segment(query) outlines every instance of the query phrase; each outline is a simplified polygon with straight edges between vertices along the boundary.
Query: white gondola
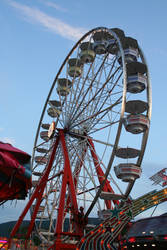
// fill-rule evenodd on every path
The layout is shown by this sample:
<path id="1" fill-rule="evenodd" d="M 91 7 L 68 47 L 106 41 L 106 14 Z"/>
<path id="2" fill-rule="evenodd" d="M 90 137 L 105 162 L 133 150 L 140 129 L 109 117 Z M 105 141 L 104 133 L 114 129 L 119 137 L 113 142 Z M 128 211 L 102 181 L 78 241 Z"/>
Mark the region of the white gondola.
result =
<path id="1" fill-rule="evenodd" d="M 94 41 L 93 48 L 96 54 L 105 54 L 106 52 L 107 35 L 107 32 L 103 31 L 99 31 L 95 33 L 94 32 L 93 39 Z"/>
<path id="2" fill-rule="evenodd" d="M 137 62 L 138 54 L 139 54 L 138 49 L 138 45 L 137 40 L 130 37 L 124 37 L 122 44 L 123 43 L 124 54 L 126 63 L 135 62 Z M 118 61 L 121 65 L 122 64 L 122 60 L 120 51 L 119 51 L 117 57 L 118 57 Z"/>
<path id="3" fill-rule="evenodd" d="M 137 61 L 138 54 L 138 50 L 133 48 L 128 48 L 124 50 L 124 54 L 126 63 L 128 63 L 132 62 Z M 117 55 L 118 59 L 118 61 L 121 65 L 122 64 L 122 60 L 120 50 Z"/>
<path id="4" fill-rule="evenodd" d="M 111 53 L 112 54 L 117 54 L 119 49 L 118 43 L 117 43 L 115 38 L 109 33 L 107 33 L 106 44 L 106 48 L 107 52 Z M 114 28 L 110 30 L 114 31 L 121 41 L 124 39 L 125 35 L 123 30 L 116 28 Z"/>
<path id="5" fill-rule="evenodd" d="M 51 100 L 48 102 L 50 106 L 50 108 L 48 108 L 47 112 L 49 116 L 51 116 L 53 118 L 59 117 L 61 113 L 62 109 L 61 111 L 61 102 L 56 100 Z"/>
<path id="6" fill-rule="evenodd" d="M 49 139 L 48 135 L 48 131 L 41 131 L 40 134 L 41 139 L 45 140 L 43 141 L 48 141 Z"/>
<path id="7" fill-rule="evenodd" d="M 111 37 L 107 39 L 106 44 L 106 48 L 107 52 L 111 53 L 112 54 L 117 54 L 118 49 L 118 45 L 116 41 L 113 37 Z"/>
<path id="8" fill-rule="evenodd" d="M 137 158 L 135 157 L 139 156 L 140 152 L 141 151 L 133 148 L 126 147 L 128 148 L 118 148 L 116 151 L 116 156 L 120 158 L 126 159 L 133 158 Z"/>
<path id="9" fill-rule="evenodd" d="M 150 124 L 149 120 L 147 116 L 140 114 L 136 114 L 138 115 L 132 115 L 126 116 L 128 117 L 124 119 L 124 123 L 125 129 L 129 132 L 133 134 L 138 134 L 144 132 L 149 128 L 149 124 Z"/>
<path id="10" fill-rule="evenodd" d="M 122 163 L 114 167 L 114 170 L 117 177 L 118 178 L 125 182 L 135 181 L 138 178 L 140 178 L 141 174 L 142 171 L 140 167 L 132 163 Z"/>
<path id="11" fill-rule="evenodd" d="M 130 76 L 128 76 L 127 81 L 127 92 L 133 93 L 133 94 L 142 92 L 144 89 L 145 91 L 145 89 L 147 85 L 147 80 L 146 76 L 143 75 L 139 73 L 138 74 Z"/>
<path id="12" fill-rule="evenodd" d="M 48 159 L 46 157 L 42 156 L 36 156 L 35 158 L 35 162 L 41 165 L 43 165 L 47 163 L 48 161 Z"/>
<path id="13" fill-rule="evenodd" d="M 36 151 L 40 153 L 47 153 L 48 151 L 48 149 L 40 147 L 41 148 L 37 147 L 39 148 L 36 148 Z"/>
<path id="14" fill-rule="evenodd" d="M 71 58 L 70 60 L 69 58 L 68 65 L 68 74 L 72 77 L 79 77 L 82 73 L 82 68 L 83 64 L 81 60 L 76 58 Z"/>
<path id="15" fill-rule="evenodd" d="M 47 112 L 50 117 L 55 118 L 60 116 L 61 112 L 61 110 L 53 107 L 49 107 L 51 108 L 48 108 Z"/>
<path id="16" fill-rule="evenodd" d="M 60 110 L 61 106 L 61 102 L 56 100 L 51 100 L 48 102 L 51 107 L 59 108 Z"/>
<path id="17" fill-rule="evenodd" d="M 127 66 L 127 92 L 134 93 L 139 93 L 146 89 L 147 85 L 147 78 L 145 74 L 147 70 L 146 65 L 142 63 L 138 62 L 130 62 L 132 63 L 127 63 L 126 68 Z"/>
<path id="18" fill-rule="evenodd" d="M 147 109 L 148 111 L 148 103 L 140 100 L 132 100 L 127 102 L 126 103 L 125 108 L 125 112 L 132 114 L 140 114 L 146 111 Z"/>
<path id="19" fill-rule="evenodd" d="M 72 86 L 72 82 L 68 79 L 64 78 L 59 78 L 57 82 L 57 93 L 61 95 L 62 96 L 67 96 L 69 94 L 71 86 Z"/>
<path id="20" fill-rule="evenodd" d="M 48 130 L 50 126 L 51 125 L 47 123 L 46 125 L 45 123 L 41 125 L 42 128 Z"/>
<path id="21" fill-rule="evenodd" d="M 138 49 L 130 48 L 124 50 L 125 59 L 127 63 L 135 61 L 137 61 L 138 53 Z"/>
<path id="22" fill-rule="evenodd" d="M 95 55 L 95 53 L 93 49 L 93 43 L 85 42 L 81 44 L 80 47 L 81 51 L 80 54 L 80 58 L 83 63 L 92 63 L 94 61 L 96 53 Z"/>
<path id="23" fill-rule="evenodd" d="M 125 195 L 112 193 L 110 192 L 106 192 L 102 191 L 100 195 L 100 198 L 104 200 L 118 200 L 126 198 L 123 196 Z"/>

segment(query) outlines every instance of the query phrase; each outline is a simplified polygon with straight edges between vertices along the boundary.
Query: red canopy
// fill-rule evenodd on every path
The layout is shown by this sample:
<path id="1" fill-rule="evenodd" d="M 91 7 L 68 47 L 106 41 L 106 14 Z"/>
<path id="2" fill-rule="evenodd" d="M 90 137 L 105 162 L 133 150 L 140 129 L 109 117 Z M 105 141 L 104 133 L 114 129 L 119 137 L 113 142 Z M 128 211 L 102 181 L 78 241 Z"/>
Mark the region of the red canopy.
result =
<path id="1" fill-rule="evenodd" d="M 26 196 L 28 191 L 31 187 L 32 182 L 31 179 L 31 175 L 30 162 L 31 156 L 24 152 L 12 146 L 11 144 L 0 142 L 0 201 L 1 203 L 7 200 L 18 199 L 25 199 Z"/>

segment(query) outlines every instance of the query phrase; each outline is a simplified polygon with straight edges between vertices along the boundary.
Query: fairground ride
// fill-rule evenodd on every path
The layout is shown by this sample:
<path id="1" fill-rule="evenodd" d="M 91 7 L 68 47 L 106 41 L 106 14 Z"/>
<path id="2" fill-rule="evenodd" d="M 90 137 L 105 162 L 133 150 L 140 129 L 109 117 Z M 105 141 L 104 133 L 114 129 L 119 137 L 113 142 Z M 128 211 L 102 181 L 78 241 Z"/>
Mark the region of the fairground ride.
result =
<path id="1" fill-rule="evenodd" d="M 42 242 L 49 249 L 76 249 L 76 245 L 88 230 L 88 220 L 90 216 L 99 217 L 103 219 L 113 214 L 116 209 L 124 205 L 124 201 L 128 199 L 136 179 L 141 176 L 141 164 L 143 159 L 149 131 L 151 114 L 151 91 L 148 67 L 142 51 L 136 39 L 125 36 L 124 32 L 118 28 L 110 29 L 103 27 L 98 27 L 88 32 L 76 43 L 63 62 L 57 74 L 46 99 L 37 130 L 32 159 L 33 183 L 29 201 L 16 224 L 11 234 L 11 239 L 15 236 L 26 214 L 30 210 L 31 218 L 26 237 L 28 240 L 34 230 Z M 43 227 L 47 220 L 48 225 L 47 229 Z M 114 171 L 117 178 L 114 182 Z"/>

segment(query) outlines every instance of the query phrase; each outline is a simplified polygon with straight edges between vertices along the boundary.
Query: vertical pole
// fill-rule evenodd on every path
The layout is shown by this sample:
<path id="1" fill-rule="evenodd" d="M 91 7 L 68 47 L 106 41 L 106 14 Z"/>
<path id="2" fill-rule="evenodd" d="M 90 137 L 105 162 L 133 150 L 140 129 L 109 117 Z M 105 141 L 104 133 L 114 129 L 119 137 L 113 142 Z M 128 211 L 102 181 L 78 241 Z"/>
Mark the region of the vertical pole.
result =
<path id="1" fill-rule="evenodd" d="M 77 161 L 75 172 L 74 181 L 75 190 L 77 186 L 77 179 L 81 170 L 85 156 L 87 149 L 87 144 L 86 144 L 84 149 L 82 153 L 82 155 L 80 159 L 78 159 L 78 163 Z M 67 207 L 70 202 L 70 198 L 68 195 L 67 202 Z"/>
<path id="2" fill-rule="evenodd" d="M 73 178 L 71 170 L 70 162 L 67 149 L 65 140 L 64 131 L 62 130 L 59 131 L 60 136 L 60 140 L 61 142 L 64 159 L 64 172 L 62 181 L 62 185 L 61 189 L 59 205 L 57 219 L 56 224 L 55 233 L 57 236 L 57 240 L 60 240 L 60 236 L 62 232 L 63 223 L 64 217 L 64 213 L 65 199 L 67 184 L 69 191 L 70 199 L 72 214 L 75 216 L 73 217 L 77 217 L 78 213 L 78 206 L 76 196 L 76 192 Z M 77 232 L 81 234 L 80 229 L 76 222 L 75 228 L 76 227 Z"/>

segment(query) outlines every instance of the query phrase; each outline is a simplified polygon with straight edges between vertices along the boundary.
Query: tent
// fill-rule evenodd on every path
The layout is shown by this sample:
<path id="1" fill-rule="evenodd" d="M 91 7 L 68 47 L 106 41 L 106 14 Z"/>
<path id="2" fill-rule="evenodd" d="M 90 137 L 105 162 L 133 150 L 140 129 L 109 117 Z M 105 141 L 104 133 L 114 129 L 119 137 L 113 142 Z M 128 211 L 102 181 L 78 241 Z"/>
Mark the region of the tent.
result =
<path id="1" fill-rule="evenodd" d="M 27 195 L 29 189 L 31 188 L 32 184 L 32 175 L 30 163 L 31 156 L 28 154 L 12 146 L 11 144 L 0 142 L 0 204 L 2 204 L 6 201 L 8 200 L 19 199 L 25 199 Z"/>

